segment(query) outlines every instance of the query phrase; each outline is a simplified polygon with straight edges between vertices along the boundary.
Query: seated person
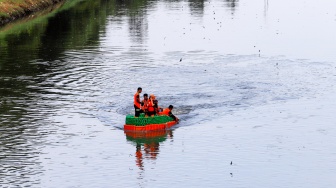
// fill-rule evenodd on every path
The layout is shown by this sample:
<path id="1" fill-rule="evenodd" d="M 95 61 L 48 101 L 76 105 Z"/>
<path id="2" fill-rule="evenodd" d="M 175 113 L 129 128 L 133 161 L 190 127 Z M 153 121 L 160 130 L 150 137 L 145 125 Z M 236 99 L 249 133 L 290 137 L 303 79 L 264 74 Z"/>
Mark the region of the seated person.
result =
<path id="1" fill-rule="evenodd" d="M 158 100 L 154 99 L 156 100 L 153 100 L 154 105 L 155 113 L 158 114 L 164 110 L 158 106 Z"/>
<path id="2" fill-rule="evenodd" d="M 156 115 L 154 100 L 155 100 L 155 97 L 152 93 L 149 98 L 148 104 L 147 113 L 148 116 L 152 116 Z"/>
<path id="3" fill-rule="evenodd" d="M 148 95 L 146 92 L 143 96 L 144 98 L 141 102 L 141 107 L 143 108 L 141 108 L 143 112 L 147 115 L 148 109 L 148 101 L 149 103 Z"/>

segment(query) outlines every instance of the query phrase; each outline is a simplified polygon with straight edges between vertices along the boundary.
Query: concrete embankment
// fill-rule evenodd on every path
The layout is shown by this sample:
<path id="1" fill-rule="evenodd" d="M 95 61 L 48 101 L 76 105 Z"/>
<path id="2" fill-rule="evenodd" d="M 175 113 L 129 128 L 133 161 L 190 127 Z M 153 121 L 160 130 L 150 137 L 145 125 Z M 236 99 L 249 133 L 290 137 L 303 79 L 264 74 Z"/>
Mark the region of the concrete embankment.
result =
<path id="1" fill-rule="evenodd" d="M 67 0 L 0 0 L 0 26 L 20 18 L 26 17 L 34 13 L 45 9 L 65 1 Z"/>

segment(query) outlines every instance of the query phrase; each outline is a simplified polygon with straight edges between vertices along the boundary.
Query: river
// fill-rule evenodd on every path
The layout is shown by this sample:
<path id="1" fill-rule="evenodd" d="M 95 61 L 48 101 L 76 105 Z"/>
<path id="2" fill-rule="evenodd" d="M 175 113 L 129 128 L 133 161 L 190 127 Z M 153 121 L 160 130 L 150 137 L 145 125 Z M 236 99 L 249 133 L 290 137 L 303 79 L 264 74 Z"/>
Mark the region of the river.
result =
<path id="1" fill-rule="evenodd" d="M 60 9 L 34 19 L 23 20 L 0 28 L 0 187 L 207 187 L 257 188 L 262 187 L 329 187 L 336 185 L 336 137 L 335 95 L 336 71 L 336 19 L 335 2 L 331 0 L 314 1 L 310 0 L 285 1 L 267 0 L 214 0 L 164 1 L 140 0 L 136 1 L 102 0 L 68 1 Z M 143 93 L 156 94 L 160 106 L 174 105 L 174 113 L 182 120 L 173 129 L 149 134 L 140 139 L 124 133 L 123 126 L 126 115 L 134 112 L 132 100 L 137 87 L 143 87 Z"/>

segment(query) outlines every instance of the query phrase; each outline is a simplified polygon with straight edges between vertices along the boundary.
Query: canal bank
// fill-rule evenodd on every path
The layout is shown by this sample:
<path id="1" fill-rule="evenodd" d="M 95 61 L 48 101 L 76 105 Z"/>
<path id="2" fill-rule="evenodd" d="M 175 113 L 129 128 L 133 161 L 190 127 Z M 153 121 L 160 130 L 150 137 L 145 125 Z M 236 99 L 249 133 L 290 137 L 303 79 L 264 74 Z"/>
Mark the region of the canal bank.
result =
<path id="1" fill-rule="evenodd" d="M 65 2 L 67 0 L 15 0 L 0 0 L 0 26 L 8 23 L 18 19 L 32 15 L 33 13 L 52 8 L 53 9 L 52 7 L 61 3 Z"/>

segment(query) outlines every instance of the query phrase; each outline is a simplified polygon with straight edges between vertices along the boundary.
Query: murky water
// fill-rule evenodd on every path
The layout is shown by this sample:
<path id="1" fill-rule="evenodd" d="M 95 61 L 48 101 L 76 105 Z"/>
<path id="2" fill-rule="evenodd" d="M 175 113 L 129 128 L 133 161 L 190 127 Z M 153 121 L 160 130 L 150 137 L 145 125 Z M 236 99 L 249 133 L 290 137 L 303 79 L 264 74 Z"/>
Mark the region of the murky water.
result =
<path id="1" fill-rule="evenodd" d="M 335 142 L 335 109 L 336 57 L 333 51 L 336 47 L 336 17 L 335 4 L 332 0 L 314 1 L 277 1 L 273 0 L 209 1 L 196 0 L 184 1 L 105 1 L 74 1 L 65 3 L 61 9 L 35 20 L 6 26 L 0 29 L 0 186 L 5 187 L 241 187 L 331 187 L 336 184 Z M 161 106 L 175 105 L 174 113 L 182 120 L 173 130 L 143 134 L 126 134 L 122 131 L 125 115 L 133 112 L 132 96 L 140 85 L 145 93 L 155 93 Z"/>

